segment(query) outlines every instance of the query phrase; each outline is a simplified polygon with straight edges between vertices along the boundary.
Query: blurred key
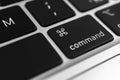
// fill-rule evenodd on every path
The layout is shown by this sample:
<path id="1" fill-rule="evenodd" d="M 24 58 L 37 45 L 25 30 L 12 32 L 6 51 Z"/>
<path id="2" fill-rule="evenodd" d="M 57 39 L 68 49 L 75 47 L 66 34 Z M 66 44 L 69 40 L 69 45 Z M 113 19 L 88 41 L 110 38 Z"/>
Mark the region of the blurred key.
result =
<path id="1" fill-rule="evenodd" d="M 79 11 L 84 12 L 97 7 L 102 5 L 109 2 L 107 1 L 109 0 L 70 0 L 70 1 Z"/>

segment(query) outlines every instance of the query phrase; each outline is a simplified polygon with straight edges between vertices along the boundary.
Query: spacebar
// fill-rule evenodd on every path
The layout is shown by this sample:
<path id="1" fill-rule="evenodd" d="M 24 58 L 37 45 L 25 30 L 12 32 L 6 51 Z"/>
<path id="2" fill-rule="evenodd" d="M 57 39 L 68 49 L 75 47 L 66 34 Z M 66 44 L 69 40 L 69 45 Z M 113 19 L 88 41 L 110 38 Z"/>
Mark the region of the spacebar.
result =
<path id="1" fill-rule="evenodd" d="M 106 50 L 90 58 L 83 61 L 84 62 L 79 62 L 79 63 L 75 65 L 70 67 L 70 68 L 64 70 L 59 73 L 56 74 L 51 77 L 50 77 L 47 79 L 45 80 L 57 80 L 55 79 L 65 80 L 70 79 L 76 76 L 77 75 L 79 75 L 85 71 L 95 66 L 96 65 L 97 65 L 113 57 L 114 56 L 120 54 L 117 52 L 120 52 L 120 51 L 119 47 L 120 49 L 120 44 L 117 45 Z M 73 74 L 70 74 L 71 73 Z M 65 75 L 67 76 L 64 76 Z"/>

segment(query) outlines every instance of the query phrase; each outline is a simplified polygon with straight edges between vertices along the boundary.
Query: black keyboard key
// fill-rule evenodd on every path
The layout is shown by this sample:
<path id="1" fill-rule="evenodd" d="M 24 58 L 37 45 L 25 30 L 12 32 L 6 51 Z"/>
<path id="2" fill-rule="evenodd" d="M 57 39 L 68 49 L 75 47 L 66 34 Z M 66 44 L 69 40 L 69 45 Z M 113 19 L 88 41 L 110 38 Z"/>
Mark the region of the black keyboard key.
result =
<path id="1" fill-rule="evenodd" d="M 37 76 L 42 73 L 48 71 L 48 70 L 53 68 L 61 64 L 62 62 L 61 58 L 60 58 L 56 52 L 44 37 L 42 34 L 38 34 L 34 35 L 30 37 L 25 39 L 12 44 L 4 47 L 2 48 L 0 48 L 0 75 L 1 73 L 0 79 L 5 80 L 27 80 L 36 76 Z"/>
<path id="2" fill-rule="evenodd" d="M 107 31 L 99 24 L 90 16 L 85 16 L 87 17 L 80 18 L 71 22 L 65 24 L 52 29 L 48 31 L 48 33 L 53 40 L 63 52 L 68 58 L 74 58 L 87 52 L 110 41 L 114 39 L 113 38 L 111 34 Z"/>
<path id="3" fill-rule="evenodd" d="M 112 6 L 103 10 L 97 12 L 96 14 L 108 27 L 118 35 L 120 36 L 120 10 L 119 12 L 120 8 L 120 4 L 119 4 Z"/>
<path id="4" fill-rule="evenodd" d="M 63 0 L 35 0 L 35 1 L 28 3 L 26 6 L 28 9 L 40 24 L 41 25 L 44 27 L 48 26 L 52 24 L 54 24 L 58 22 L 73 16 L 75 15 L 73 11 L 67 6 Z"/>
<path id="5" fill-rule="evenodd" d="M 36 28 L 34 24 L 32 22 L 22 10 L 23 9 L 21 9 L 17 6 L 9 8 L 8 8 L 4 10 L 1 10 L 0 13 L 0 43 L 10 40 L 14 38 L 16 38 L 25 34 L 32 32 L 36 30 Z"/>
<path id="6" fill-rule="evenodd" d="M 16 2 L 23 1 L 21 0 L 0 0 L 0 6 L 3 6 L 11 4 Z"/>
<path id="7" fill-rule="evenodd" d="M 102 5 L 109 2 L 107 1 L 109 0 L 70 0 L 70 1 L 79 11 L 84 12 L 97 7 Z"/>

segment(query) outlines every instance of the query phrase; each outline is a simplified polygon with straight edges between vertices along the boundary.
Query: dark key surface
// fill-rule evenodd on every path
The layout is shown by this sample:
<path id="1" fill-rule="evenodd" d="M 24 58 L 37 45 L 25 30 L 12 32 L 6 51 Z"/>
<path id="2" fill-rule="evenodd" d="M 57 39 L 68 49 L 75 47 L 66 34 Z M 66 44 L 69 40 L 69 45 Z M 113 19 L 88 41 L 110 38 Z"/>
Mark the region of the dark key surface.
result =
<path id="1" fill-rule="evenodd" d="M 107 1 L 109 0 L 70 0 L 70 1 L 79 11 L 84 12 L 91 9 L 95 8 L 102 5 L 109 2 Z"/>
<path id="2" fill-rule="evenodd" d="M 32 32 L 36 30 L 36 28 L 34 24 L 32 22 L 22 10 L 17 6 L 9 8 L 8 8 L 4 10 L 1 10 L 0 13 L 0 43 L 10 40 L 14 38 L 16 38 L 25 34 Z"/>
<path id="3" fill-rule="evenodd" d="M 48 26 L 52 24 L 54 24 L 58 22 L 73 16 L 75 15 L 73 11 L 66 5 L 68 4 L 64 4 L 66 3 L 62 1 L 64 0 L 35 0 L 35 1 L 28 3 L 26 6 L 28 9 L 40 24 L 41 25 L 44 27 Z"/>
<path id="4" fill-rule="evenodd" d="M 119 12 L 120 8 L 120 4 L 119 4 L 112 6 L 103 10 L 97 12 L 96 14 L 108 27 L 118 35 L 120 36 L 120 10 Z"/>
<path id="5" fill-rule="evenodd" d="M 21 0 L 0 0 L 0 6 L 3 6 L 11 4 L 16 2 L 23 1 Z"/>
<path id="6" fill-rule="evenodd" d="M 48 31 L 48 33 L 53 40 L 63 52 L 68 58 L 74 58 L 83 54 L 87 52 L 104 44 L 112 40 L 113 40 L 113 38 L 111 34 L 107 31 L 99 24 L 90 16 L 86 16 L 82 18 L 80 18 L 78 19 L 73 21 L 57 27 L 52 29 Z"/>
<path id="7" fill-rule="evenodd" d="M 61 59 L 52 47 L 44 37 L 42 34 L 37 34 L 35 35 L 34 35 L 30 37 L 23 40 L 17 42 L 13 44 L 6 46 L 2 48 L 0 48 L 0 75 L 1 73 L 0 78 L 2 80 L 27 80 L 40 74 L 48 70 L 57 66 L 62 63 L 62 61 Z"/>

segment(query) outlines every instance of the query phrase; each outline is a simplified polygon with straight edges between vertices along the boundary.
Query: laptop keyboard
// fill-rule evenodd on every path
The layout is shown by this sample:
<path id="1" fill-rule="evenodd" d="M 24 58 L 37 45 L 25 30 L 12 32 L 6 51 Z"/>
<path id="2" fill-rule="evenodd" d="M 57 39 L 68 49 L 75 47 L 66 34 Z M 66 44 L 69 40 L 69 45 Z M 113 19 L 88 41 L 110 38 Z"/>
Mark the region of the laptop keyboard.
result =
<path id="1" fill-rule="evenodd" d="M 23 5 L 21 5 L 22 1 L 24 2 L 24 0 L 1 0 L 0 3 L 1 8 L 0 13 L 0 28 L 0 43 L 2 44 L 0 50 L 1 55 L 0 62 L 2 66 L 0 68 L 0 72 L 2 75 L 3 80 L 7 80 L 8 78 L 11 80 L 28 80 L 32 78 L 33 78 L 57 68 L 61 70 L 60 66 L 64 65 L 64 61 L 63 57 L 71 61 L 76 59 L 76 57 L 78 58 L 88 52 L 93 50 L 114 40 L 113 35 L 105 28 L 90 14 L 85 14 L 84 16 L 80 16 L 85 13 L 95 9 L 101 7 L 102 5 L 109 4 L 109 0 L 68 0 L 69 4 L 74 8 L 72 8 L 68 5 L 66 1 L 60 0 L 38 0 L 28 1 L 26 0 L 27 4 L 26 2 L 23 7 Z M 110 7 L 106 9 L 104 7 L 103 10 L 98 10 L 96 13 L 98 19 L 100 18 L 101 22 L 105 24 L 118 35 L 120 35 L 119 12 L 119 8 L 120 4 L 118 4 Z M 16 4 L 17 1 L 17 3 L 21 2 L 20 5 Z M 79 15 L 79 17 L 75 17 Z M 28 17 L 32 16 L 32 18 Z M 30 19 L 35 18 L 32 20 Z M 14 4 L 13 6 L 11 5 Z M 11 6 L 13 7 L 8 7 Z M 30 14 L 32 15 L 27 15 Z"/>

